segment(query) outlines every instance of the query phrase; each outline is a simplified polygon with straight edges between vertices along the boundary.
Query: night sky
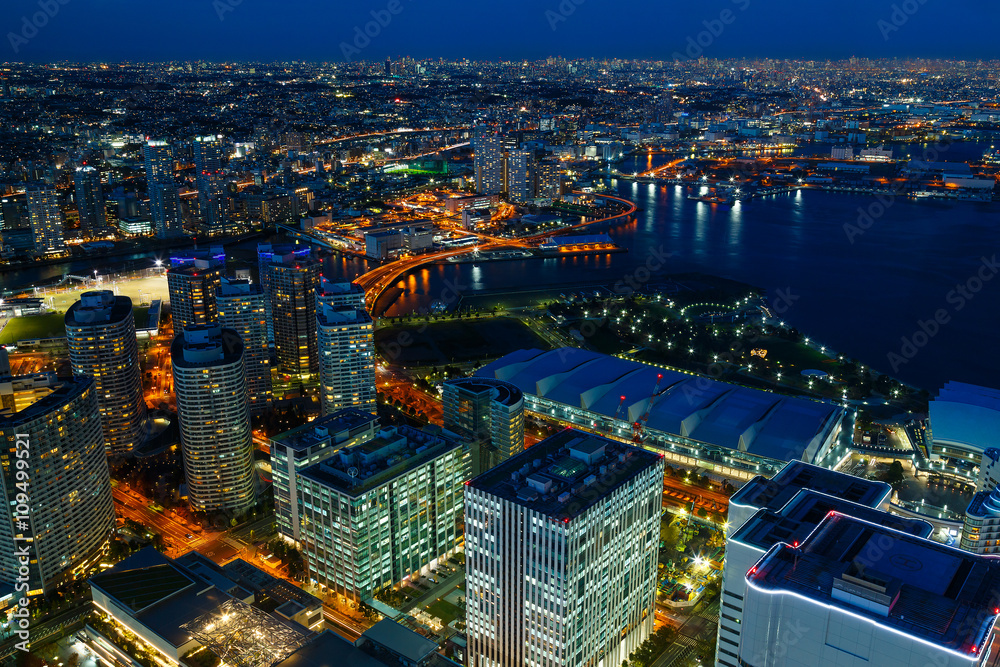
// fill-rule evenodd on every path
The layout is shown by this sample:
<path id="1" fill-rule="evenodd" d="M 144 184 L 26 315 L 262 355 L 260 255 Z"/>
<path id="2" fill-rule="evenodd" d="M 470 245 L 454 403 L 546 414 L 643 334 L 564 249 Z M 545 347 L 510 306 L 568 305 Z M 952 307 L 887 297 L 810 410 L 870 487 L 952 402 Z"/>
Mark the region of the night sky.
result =
<path id="1" fill-rule="evenodd" d="M 900 57 L 991 59 L 1000 57 L 996 32 L 1000 22 L 1000 3 L 990 0 L 664 0 L 630 2 L 603 0 L 118 0 L 3 0 L 0 4 L 0 26 L 4 34 L 1 61 L 244 60 L 346 60 L 378 60 L 401 57 L 486 60 L 535 59 L 558 55 L 569 58 L 669 59 L 676 54 L 699 53 L 712 57 L 759 57 L 817 59 Z M 355 38 L 373 18 L 370 12 L 378 12 L 386 25 L 370 24 L 371 37 Z M 24 26 L 25 16 L 42 27 Z M 52 18 L 41 13 L 46 5 Z"/>

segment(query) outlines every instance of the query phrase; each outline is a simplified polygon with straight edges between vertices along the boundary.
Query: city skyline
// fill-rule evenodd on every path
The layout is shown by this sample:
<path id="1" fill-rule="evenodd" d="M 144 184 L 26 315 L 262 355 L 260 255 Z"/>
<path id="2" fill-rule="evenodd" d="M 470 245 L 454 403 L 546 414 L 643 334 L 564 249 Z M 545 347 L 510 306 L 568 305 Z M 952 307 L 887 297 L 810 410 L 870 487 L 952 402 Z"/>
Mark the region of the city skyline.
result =
<path id="1" fill-rule="evenodd" d="M 310 22 L 331 26 L 323 46 L 307 41 L 265 47 L 275 7 L 238 0 L 185 0 L 160 7 L 106 1 L 99 10 L 77 3 L 54 3 L 46 10 L 38 0 L 17 0 L 6 4 L 0 17 L 11 60 L 27 62 L 60 61 L 165 61 L 188 60 L 271 62 L 285 60 L 320 62 L 394 59 L 403 57 L 490 60 L 536 60 L 548 57 L 665 60 L 693 57 L 685 50 L 705 31 L 699 55 L 716 58 L 845 59 L 852 57 L 911 57 L 989 60 L 999 56 L 990 45 L 990 26 L 998 16 L 998 8 L 978 0 L 960 0 L 943 13 L 925 0 L 874 3 L 850 0 L 819 8 L 791 0 L 723 0 L 692 6 L 651 5 L 624 10 L 603 0 L 516 1 L 482 7 L 448 0 L 429 6 L 406 0 L 388 0 L 366 7 L 337 7 L 299 0 L 279 6 L 288 17 L 309 17 Z M 85 37 L 95 31 L 116 36 L 98 44 Z M 438 34 L 447 27 L 447 44 L 426 37 Z M 52 16 L 32 22 L 36 11 Z M 171 37 L 180 33 L 187 37 L 186 44 Z M 153 24 L 158 30 L 135 30 Z M 475 30 L 488 23 L 490 31 Z"/>

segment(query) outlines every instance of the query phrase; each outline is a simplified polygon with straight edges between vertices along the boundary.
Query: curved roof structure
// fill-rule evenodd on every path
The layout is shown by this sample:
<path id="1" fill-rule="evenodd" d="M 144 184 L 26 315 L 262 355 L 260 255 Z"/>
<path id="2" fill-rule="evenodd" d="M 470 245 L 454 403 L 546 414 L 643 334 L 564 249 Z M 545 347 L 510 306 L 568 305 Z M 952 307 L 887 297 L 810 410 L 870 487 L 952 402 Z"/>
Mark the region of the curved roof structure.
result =
<path id="1" fill-rule="evenodd" d="M 929 403 L 929 415 L 935 444 L 944 444 L 961 448 L 981 454 L 989 447 L 1000 448 L 1000 390 L 953 381 L 946 384 L 940 391 L 938 397 Z"/>
<path id="2" fill-rule="evenodd" d="M 802 460 L 811 462 L 821 454 L 825 443 L 829 442 L 843 414 L 841 407 L 830 403 L 790 397 L 730 384 L 676 370 L 647 365 L 577 348 L 562 348 L 551 351 L 521 350 L 510 354 L 482 368 L 475 375 L 503 380 L 517 386 L 526 394 L 591 412 L 600 417 L 638 420 L 648 411 L 647 430 L 695 440 L 708 446 L 740 451 L 779 461 Z M 650 410 L 650 400 L 658 385 L 658 392 Z"/>

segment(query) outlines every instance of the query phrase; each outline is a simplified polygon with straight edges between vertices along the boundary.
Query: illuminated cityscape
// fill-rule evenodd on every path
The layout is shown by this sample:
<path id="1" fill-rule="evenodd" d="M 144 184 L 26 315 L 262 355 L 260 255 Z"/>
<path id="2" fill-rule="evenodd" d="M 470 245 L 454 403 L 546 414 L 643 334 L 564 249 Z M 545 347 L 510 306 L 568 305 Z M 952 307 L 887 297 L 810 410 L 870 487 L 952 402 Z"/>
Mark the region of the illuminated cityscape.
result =
<path id="1" fill-rule="evenodd" d="M 0 524 L 0 666 L 37 667 L 451 667 L 755 667 L 905 665 L 1000 667 L 1000 361 L 996 348 L 1000 157 L 1000 56 L 994 46 L 997 8 L 848 0 L 831 7 L 745 0 L 624 7 L 603 0 L 474 4 L 247 2 L 140 3 L 121 8 L 52 0 L 11 0 L 0 11 L 8 55 L 0 59 L 0 491 L 9 513 Z"/>

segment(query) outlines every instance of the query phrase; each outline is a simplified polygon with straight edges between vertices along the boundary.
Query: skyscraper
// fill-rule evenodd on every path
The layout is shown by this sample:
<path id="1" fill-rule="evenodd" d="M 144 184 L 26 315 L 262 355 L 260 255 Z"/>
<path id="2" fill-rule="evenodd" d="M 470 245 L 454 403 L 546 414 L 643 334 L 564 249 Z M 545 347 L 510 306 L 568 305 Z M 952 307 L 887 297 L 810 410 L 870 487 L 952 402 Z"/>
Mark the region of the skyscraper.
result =
<path id="1" fill-rule="evenodd" d="M 48 593 L 62 583 L 78 578 L 97 566 L 106 551 L 115 526 L 115 514 L 96 389 L 93 379 L 80 376 L 67 380 L 57 380 L 55 376 L 36 375 L 0 378 L 0 394 L 6 407 L 0 410 L 0 451 L 2 484 L 0 499 L 11 514 L 25 515 L 26 528 L 8 518 L 0 523 L 0 582 L 14 587 L 21 569 L 17 550 L 27 548 L 28 594 Z M 27 461 L 29 505 L 24 512 L 18 509 L 19 482 L 17 461 Z"/>
<path id="2" fill-rule="evenodd" d="M 270 409 L 272 402 L 272 383 L 266 320 L 265 297 L 259 285 L 246 280 L 222 278 L 216 296 L 219 324 L 238 333 L 243 341 L 251 415 L 266 413 Z"/>
<path id="3" fill-rule="evenodd" d="M 199 176 L 205 173 L 214 173 L 219 171 L 223 168 L 224 148 L 222 135 L 196 136 L 193 142 L 193 153 L 196 172 Z"/>
<path id="4" fill-rule="evenodd" d="M 236 332 L 216 325 L 190 326 L 175 337 L 171 349 L 171 357 L 180 429 L 181 446 L 190 507 L 196 511 L 245 511 L 255 503 L 256 477 L 252 453 L 252 440 L 243 343 Z"/>
<path id="5" fill-rule="evenodd" d="M 156 140 L 148 140 L 143 147 L 146 174 L 147 186 L 157 183 L 174 183 L 174 164 L 172 148 L 166 141 Z"/>
<path id="6" fill-rule="evenodd" d="M 318 310 L 317 318 L 322 414 L 327 415 L 347 407 L 354 407 L 373 412 L 376 408 L 373 325 L 371 317 L 364 310 L 348 307 L 336 308 L 325 305 Z"/>
<path id="7" fill-rule="evenodd" d="M 494 135 L 478 137 L 474 157 L 474 169 L 477 192 L 485 194 L 497 194 L 505 192 L 505 143 L 502 137 Z"/>
<path id="8" fill-rule="evenodd" d="M 180 191 L 173 183 L 153 183 L 148 186 L 150 201 L 150 212 L 154 232 L 157 238 L 166 239 L 182 237 L 184 233 L 183 224 L 183 216 L 180 201 Z"/>
<path id="9" fill-rule="evenodd" d="M 317 373 L 319 368 L 316 328 L 316 291 L 319 286 L 321 265 L 319 261 L 310 258 L 306 247 L 306 254 L 294 251 L 279 255 L 271 253 L 260 256 L 261 281 L 267 294 L 279 370 L 285 373 L 303 376 Z"/>
<path id="10" fill-rule="evenodd" d="M 510 383 L 487 378 L 471 377 L 448 380 L 443 385 L 443 396 L 444 428 L 461 436 L 464 442 L 470 443 L 471 475 L 476 476 L 524 451 L 524 400 L 522 391 Z"/>
<path id="11" fill-rule="evenodd" d="M 147 406 L 144 399 L 136 333 L 131 298 L 124 296 L 117 296 L 110 290 L 84 292 L 79 300 L 66 312 L 65 321 L 70 360 L 74 374 L 94 378 L 106 450 L 112 454 L 121 454 L 130 452 L 143 443 L 146 435 Z"/>
<path id="12" fill-rule="evenodd" d="M 176 333 L 191 325 L 204 325 L 214 323 L 218 316 L 216 294 L 221 282 L 224 265 L 216 259 L 199 259 L 188 264 L 173 266 L 167 271 L 169 297 L 174 329 Z"/>
<path id="13" fill-rule="evenodd" d="M 465 492 L 468 664 L 513 667 L 535 664 L 581 667 L 587 665 L 617 667 L 649 636 L 653 628 L 664 464 L 661 455 L 579 431 L 568 429 L 542 441 L 469 482 Z"/>
<path id="14" fill-rule="evenodd" d="M 200 207 L 204 232 L 210 236 L 231 232 L 228 200 L 222 171 L 224 164 L 225 149 L 222 135 L 196 136 L 193 142 L 193 150 Z"/>
<path id="15" fill-rule="evenodd" d="M 92 167 L 84 166 L 76 169 L 74 176 L 75 192 L 79 215 L 81 232 L 85 239 L 101 236 L 107 231 L 107 227 L 100 173 Z"/>
<path id="16" fill-rule="evenodd" d="M 49 254 L 61 252 L 65 250 L 63 221 L 55 188 L 48 186 L 42 186 L 26 190 L 28 211 L 32 233 L 34 238 L 34 250 L 40 254 Z"/>
<path id="17" fill-rule="evenodd" d="M 461 444 L 448 438 L 433 435 L 405 426 L 384 428 L 377 437 L 358 445 L 342 448 L 322 462 L 300 471 L 296 477 L 297 496 L 302 499 L 298 510 L 301 517 L 300 545 L 307 561 L 310 577 L 332 592 L 361 601 L 380 590 L 426 570 L 455 551 L 459 537 L 458 526 L 462 512 L 463 457 Z"/>
<path id="18" fill-rule="evenodd" d="M 511 150 L 506 154 L 507 172 L 507 185 L 506 190 L 511 201 L 518 202 L 526 202 L 534 197 L 534 157 L 532 151 L 518 150 Z"/>

